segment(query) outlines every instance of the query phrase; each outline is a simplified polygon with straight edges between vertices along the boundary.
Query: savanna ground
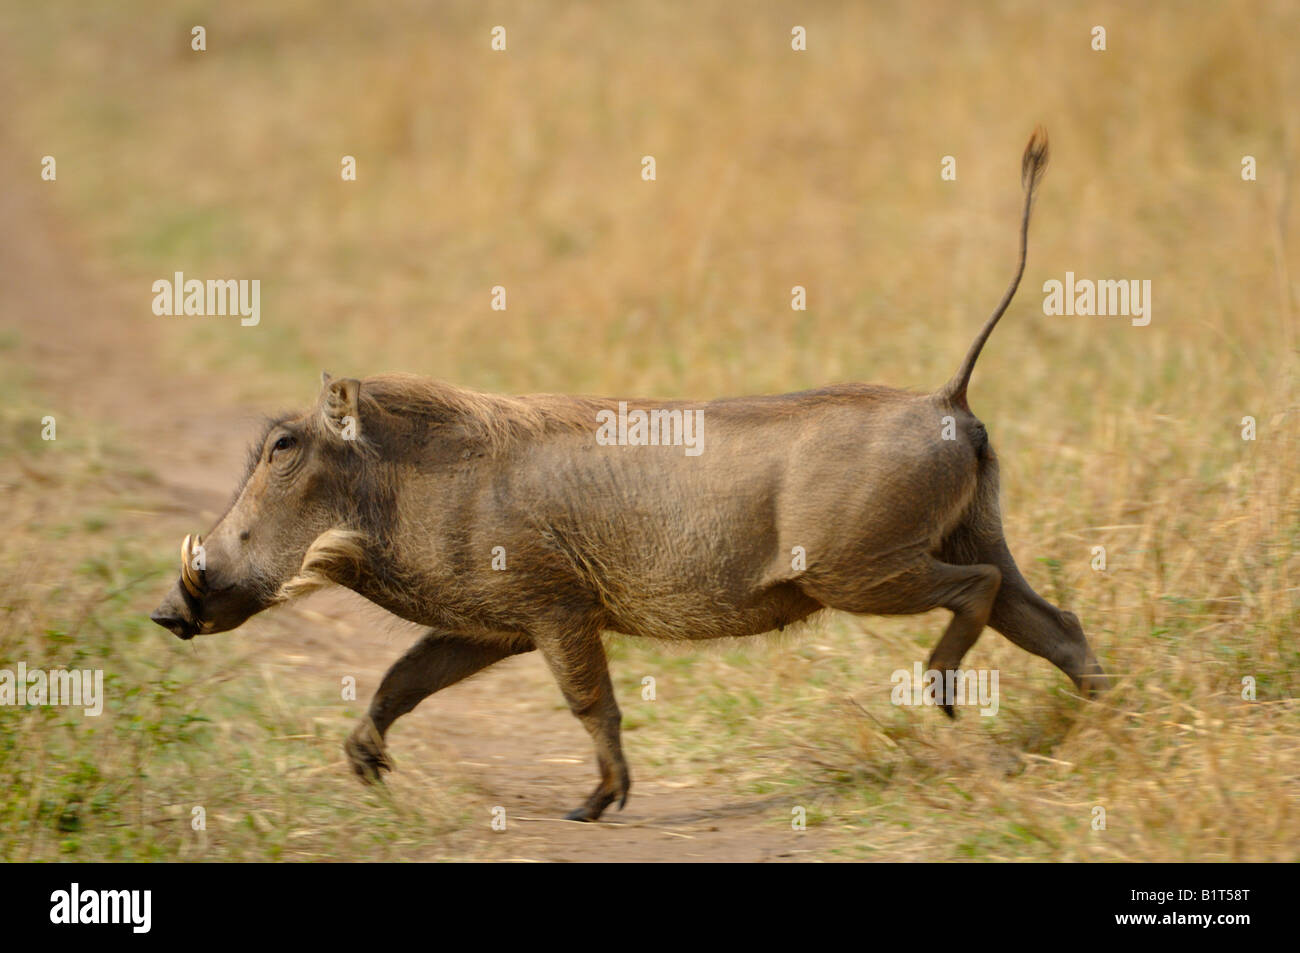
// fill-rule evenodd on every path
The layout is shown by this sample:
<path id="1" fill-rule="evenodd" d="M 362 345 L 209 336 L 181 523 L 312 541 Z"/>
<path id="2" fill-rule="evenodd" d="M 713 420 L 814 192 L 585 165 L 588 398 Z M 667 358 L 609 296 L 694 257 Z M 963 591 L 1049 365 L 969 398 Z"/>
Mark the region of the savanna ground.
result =
<path id="1" fill-rule="evenodd" d="M 51 3 L 6 5 L 0 19 L 0 420 L 0 666 L 103 668 L 109 697 L 99 719 L 56 708 L 0 708 L 0 857 L 9 860 L 491 859 L 1295 860 L 1300 852 L 1300 583 L 1300 514 L 1296 280 L 1297 18 L 1290 3 L 744 5 L 368 4 Z M 966 662 L 1001 674 L 998 717 L 890 705 L 890 674 L 927 658 L 947 613 L 895 620 L 829 615 L 794 634 L 686 651 L 616 639 L 610 647 L 634 783 L 627 809 L 594 826 L 558 820 L 594 783 L 590 744 L 536 656 L 517 657 L 428 700 L 389 736 L 398 768 L 383 791 L 355 784 L 340 742 L 414 632 L 348 594 L 328 593 L 256 618 L 235 632 L 182 644 L 146 618 L 175 575 L 180 536 L 209 528 L 234 486 L 259 415 L 314 400 L 320 369 L 351 376 L 406 369 L 481 389 L 704 397 L 790 390 L 853 378 L 929 390 L 945 380 L 1001 292 L 1013 264 L 1019 149 L 1036 120 L 1050 129 L 1055 155 L 1037 206 L 1026 282 L 979 364 L 970 398 L 1001 454 L 1007 538 L 1034 587 L 1077 613 L 1118 688 L 1095 705 L 1080 701 L 1060 673 L 987 631 Z M 151 282 L 173 274 L 261 279 L 262 321 L 153 315 Z M 1153 321 L 1043 315 L 1041 285 L 1065 274 L 1152 280 Z M 808 28 L 808 51 L 790 50 L 791 25 Z M 495 24 L 507 26 L 508 52 L 488 48 Z M 808 311 L 791 311 L 791 286 L 808 288 Z M 341 181 L 341 156 L 357 157 L 358 181 Z M 1242 181 L 1241 156 L 1256 156 L 1259 181 Z M 207 52 L 189 49 L 194 24 L 207 27 Z M 941 156 L 957 157 L 957 180 L 940 180 Z M 508 310 L 490 310 L 492 286 L 507 287 Z M 1093 25 L 1107 26 L 1107 51 L 1090 49 Z M 640 179 L 644 154 L 657 158 L 657 181 Z M 57 158 L 57 180 L 40 179 L 42 156 Z M 41 440 L 43 416 L 57 418 L 57 440 Z M 357 701 L 340 700 L 346 676 L 358 679 Z M 807 831 L 791 830 L 793 808 L 807 810 Z"/>

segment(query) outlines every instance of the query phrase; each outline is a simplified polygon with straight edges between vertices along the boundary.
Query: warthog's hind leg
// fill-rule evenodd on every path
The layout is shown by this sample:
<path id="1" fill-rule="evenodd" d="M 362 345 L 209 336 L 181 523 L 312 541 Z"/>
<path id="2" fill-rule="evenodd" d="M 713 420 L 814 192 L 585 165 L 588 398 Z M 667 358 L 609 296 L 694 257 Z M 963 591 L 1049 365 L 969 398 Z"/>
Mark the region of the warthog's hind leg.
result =
<path id="1" fill-rule="evenodd" d="M 989 546 L 991 555 L 1003 572 L 1004 584 L 993 606 L 989 624 L 1021 648 L 1047 659 L 1067 674 L 1085 697 L 1092 697 L 1109 688 L 1109 681 L 1088 643 L 1079 620 L 1073 613 L 1059 609 L 1037 594 L 1020 573 L 1004 541 L 1000 540 Z"/>
<path id="2" fill-rule="evenodd" d="M 1000 531 L 1000 525 L 995 522 L 980 532 L 963 526 L 944 543 L 944 557 L 955 561 L 993 564 L 1001 572 L 1002 581 L 988 618 L 988 624 L 1022 649 L 1048 660 L 1066 673 L 1085 696 L 1091 697 L 1109 686 L 1108 680 L 1088 643 L 1078 619 L 1072 613 L 1057 608 L 1034 591 L 1019 570 Z"/>
<path id="3" fill-rule="evenodd" d="M 534 636 L 537 646 L 545 658 L 571 710 L 590 734 L 595 746 L 601 781 L 582 806 L 566 814 L 566 820 L 596 821 L 608 806 L 617 799 L 620 809 L 625 805 L 630 785 L 630 774 L 622 752 L 620 734 L 621 714 L 616 701 L 599 630 L 594 627 L 579 631 Z"/>
<path id="4" fill-rule="evenodd" d="M 510 641 L 494 642 L 479 640 L 431 629 L 388 670 L 370 704 L 367 716 L 362 719 L 345 742 L 344 749 L 353 771 L 365 782 L 381 781 L 381 771 L 392 771 L 393 765 L 385 750 L 384 740 L 387 731 L 395 720 L 415 708 L 424 698 L 509 656 L 531 650 L 532 646 Z"/>
<path id="5" fill-rule="evenodd" d="M 944 607 L 954 615 L 929 658 L 928 669 L 945 673 L 958 670 L 964 656 L 980 635 L 988 620 L 1001 580 L 1001 574 L 995 565 L 954 565 L 926 556 L 881 581 L 866 579 L 865 586 L 854 581 L 820 586 L 811 594 L 830 607 L 844 611 L 882 615 L 912 615 Z M 951 718 L 955 715 L 950 699 L 945 699 L 942 708 Z"/>

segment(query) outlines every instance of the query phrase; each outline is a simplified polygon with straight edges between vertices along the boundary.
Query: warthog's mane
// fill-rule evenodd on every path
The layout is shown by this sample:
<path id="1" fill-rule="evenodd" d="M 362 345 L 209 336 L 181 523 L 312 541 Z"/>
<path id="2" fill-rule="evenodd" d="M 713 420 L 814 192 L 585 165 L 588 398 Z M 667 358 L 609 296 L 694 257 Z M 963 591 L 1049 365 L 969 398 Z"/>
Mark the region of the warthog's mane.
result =
<path id="1" fill-rule="evenodd" d="M 364 449 L 373 450 L 376 443 L 391 450 L 402 448 L 411 449 L 454 426 L 459 437 L 481 445 L 489 453 L 496 455 L 525 440 L 556 432 L 597 431 L 599 411 L 617 409 L 621 399 L 545 393 L 514 396 L 480 392 L 435 379 L 401 373 L 372 376 L 360 381 L 359 398 Z M 787 394 L 725 398 L 701 401 L 624 398 L 629 406 L 654 406 L 665 409 L 688 407 L 725 410 L 732 419 L 767 418 L 776 413 L 792 413 L 809 404 L 854 403 L 867 399 L 895 399 L 905 392 L 874 385 L 852 383 Z M 246 469 L 235 499 L 257 467 L 268 436 L 277 427 L 292 423 L 306 415 L 301 412 L 277 414 L 266 419 L 257 439 L 250 445 Z"/>
<path id="2" fill-rule="evenodd" d="M 846 383 L 793 393 L 700 400 L 590 397 L 548 393 L 512 396 L 478 392 L 441 381 L 414 375 L 394 374 L 362 379 L 360 393 L 363 421 L 367 409 L 411 422 L 422 421 L 435 425 L 458 424 L 471 436 L 495 451 L 504 449 L 520 439 L 557 431 L 589 430 L 594 434 L 599 423 L 597 415 L 600 410 L 616 410 L 622 400 L 630 407 L 654 407 L 667 410 L 689 408 L 725 410 L 731 417 L 741 419 L 748 415 L 763 419 L 782 412 L 792 413 L 808 405 L 834 403 L 857 404 L 867 399 L 896 399 L 905 392 L 872 384 Z"/>
<path id="3" fill-rule="evenodd" d="M 362 379 L 359 396 L 363 423 L 367 418 L 367 411 L 378 412 L 381 419 L 392 418 L 410 425 L 423 425 L 422 429 L 459 424 L 466 436 L 481 442 L 493 451 L 499 451 L 522 438 L 539 435 L 551 428 L 595 428 L 595 402 L 569 396 L 544 394 L 520 397 L 478 392 L 442 381 L 413 375 L 391 374 Z"/>
<path id="4" fill-rule="evenodd" d="M 493 455 L 505 451 L 521 442 L 551 433 L 582 431 L 597 432 L 599 411 L 618 408 L 617 398 L 602 398 L 546 393 L 514 396 L 479 392 L 438 380 L 413 375 L 391 374 L 362 379 L 359 396 L 363 423 L 370 418 L 399 439 L 402 433 L 416 440 L 421 436 L 433 436 L 440 428 L 457 427 L 461 438 L 476 442 Z M 677 402 L 658 401 L 665 408 Z"/>

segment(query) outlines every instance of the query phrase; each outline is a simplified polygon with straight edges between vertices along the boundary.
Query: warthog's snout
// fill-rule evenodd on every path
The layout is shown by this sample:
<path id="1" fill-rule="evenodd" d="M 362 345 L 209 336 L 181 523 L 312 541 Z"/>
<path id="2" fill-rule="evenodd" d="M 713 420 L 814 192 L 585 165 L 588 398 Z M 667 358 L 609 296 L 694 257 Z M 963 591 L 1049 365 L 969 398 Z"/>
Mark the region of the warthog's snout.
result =
<path id="1" fill-rule="evenodd" d="M 200 630 L 200 625 L 188 594 L 183 589 L 179 579 L 161 603 L 150 615 L 150 619 L 183 640 L 192 639 Z"/>
<path id="2" fill-rule="evenodd" d="M 209 634 L 233 629 L 270 604 L 254 581 L 240 575 L 248 568 L 231 558 L 228 545 L 218 533 L 205 540 L 199 537 L 186 536 L 181 546 L 181 569 L 179 578 L 150 618 L 182 639 L 188 640 L 199 634 Z M 208 560 L 214 560 L 219 568 L 213 572 Z"/>
<path id="3" fill-rule="evenodd" d="M 204 572 L 194 568 L 192 544 L 193 538 L 187 534 L 181 546 L 181 573 L 177 582 L 160 605 L 150 616 L 151 620 L 170 631 L 183 640 L 191 639 L 201 630 L 199 602 L 205 585 Z"/>

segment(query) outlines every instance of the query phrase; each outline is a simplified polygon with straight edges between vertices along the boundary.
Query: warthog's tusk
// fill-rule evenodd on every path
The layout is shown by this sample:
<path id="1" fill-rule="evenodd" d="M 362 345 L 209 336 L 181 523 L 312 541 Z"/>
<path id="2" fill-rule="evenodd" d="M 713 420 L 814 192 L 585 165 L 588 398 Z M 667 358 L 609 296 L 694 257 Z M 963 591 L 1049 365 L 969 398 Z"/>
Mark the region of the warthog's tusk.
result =
<path id="1" fill-rule="evenodd" d="M 192 536 L 188 533 L 181 545 L 181 579 L 183 584 L 192 597 L 201 599 L 202 591 L 199 578 L 195 577 L 191 563 L 192 555 L 191 543 Z"/>

